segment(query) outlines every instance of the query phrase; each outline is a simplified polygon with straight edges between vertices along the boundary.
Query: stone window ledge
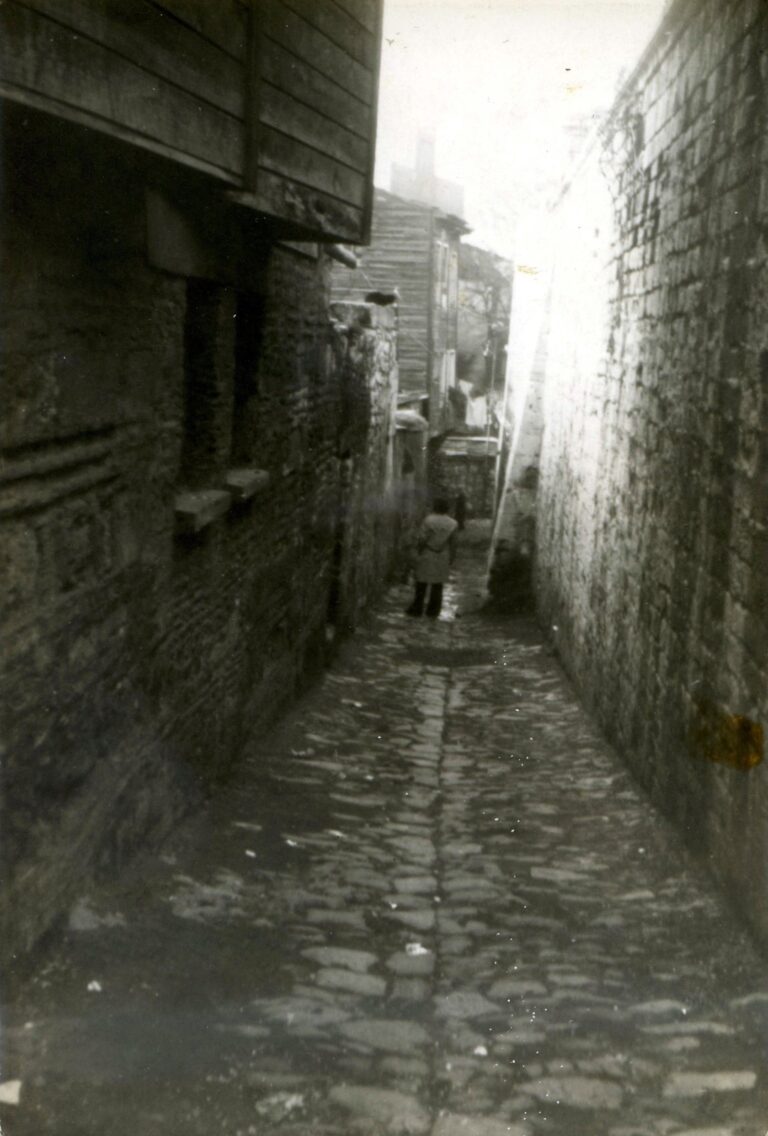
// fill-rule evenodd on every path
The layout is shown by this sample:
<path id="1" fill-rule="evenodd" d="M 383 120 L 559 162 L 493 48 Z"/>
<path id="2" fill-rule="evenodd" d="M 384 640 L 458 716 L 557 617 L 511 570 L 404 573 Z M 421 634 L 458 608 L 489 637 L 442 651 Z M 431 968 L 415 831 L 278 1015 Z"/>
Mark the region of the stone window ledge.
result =
<path id="1" fill-rule="evenodd" d="M 184 535 L 195 535 L 225 515 L 233 504 L 249 501 L 267 488 L 270 482 L 270 474 L 266 471 L 254 468 L 233 468 L 226 472 L 223 479 L 224 488 L 182 492 L 175 497 L 174 506 L 177 533 Z"/>
<path id="2" fill-rule="evenodd" d="M 266 489 L 270 482 L 270 474 L 264 470 L 253 468 L 234 468 L 227 471 L 224 480 L 225 485 L 230 494 L 233 501 L 238 502 L 244 502 L 253 498 Z"/>
<path id="3" fill-rule="evenodd" d="M 231 493 L 225 490 L 204 490 L 193 492 L 185 492 L 177 495 L 174 502 L 174 508 L 177 532 L 186 535 L 197 534 L 228 512 L 231 502 Z"/>

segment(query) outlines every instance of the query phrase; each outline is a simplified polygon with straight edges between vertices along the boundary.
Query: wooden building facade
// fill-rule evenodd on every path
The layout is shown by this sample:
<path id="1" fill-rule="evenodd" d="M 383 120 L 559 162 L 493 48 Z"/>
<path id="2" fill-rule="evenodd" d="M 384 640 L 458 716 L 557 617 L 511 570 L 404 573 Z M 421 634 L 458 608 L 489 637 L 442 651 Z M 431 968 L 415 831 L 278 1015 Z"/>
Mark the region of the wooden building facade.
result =
<path id="1" fill-rule="evenodd" d="M 230 201 L 248 209 L 282 235 L 300 239 L 365 242 L 370 224 L 382 0 L 125 0 L 8 0 L 0 6 L 0 97 L 98 131 L 212 179 Z"/>
<path id="2" fill-rule="evenodd" d="M 359 250 L 359 267 L 355 270 L 336 265 L 333 272 L 333 291 L 336 298 L 364 299 L 370 292 L 397 293 L 398 313 L 398 349 L 401 403 L 421 403 L 433 437 L 443 433 L 451 426 L 452 414 L 449 392 L 456 388 L 459 248 L 461 237 L 470 230 L 462 219 L 425 204 L 408 200 L 383 190 L 375 189 L 370 245 Z"/>

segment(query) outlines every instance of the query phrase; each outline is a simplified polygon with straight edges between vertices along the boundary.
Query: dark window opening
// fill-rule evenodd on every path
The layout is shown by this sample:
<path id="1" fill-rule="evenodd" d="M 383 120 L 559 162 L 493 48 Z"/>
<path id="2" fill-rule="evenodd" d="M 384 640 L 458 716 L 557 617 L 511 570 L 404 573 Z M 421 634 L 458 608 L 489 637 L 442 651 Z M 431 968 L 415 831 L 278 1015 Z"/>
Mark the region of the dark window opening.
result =
<path id="1" fill-rule="evenodd" d="M 185 377 L 183 437 L 180 472 L 180 483 L 189 490 L 210 486 L 220 472 L 223 420 L 228 393 L 219 373 L 220 323 L 222 288 L 207 281 L 194 279 L 188 281 L 184 334 L 184 365 Z"/>
<path id="2" fill-rule="evenodd" d="M 249 293 L 238 293 L 235 326 L 235 350 L 231 461 L 234 466 L 252 464 L 256 458 L 257 408 L 257 399 L 259 391 L 258 375 L 264 328 L 264 299 L 260 294 Z"/>

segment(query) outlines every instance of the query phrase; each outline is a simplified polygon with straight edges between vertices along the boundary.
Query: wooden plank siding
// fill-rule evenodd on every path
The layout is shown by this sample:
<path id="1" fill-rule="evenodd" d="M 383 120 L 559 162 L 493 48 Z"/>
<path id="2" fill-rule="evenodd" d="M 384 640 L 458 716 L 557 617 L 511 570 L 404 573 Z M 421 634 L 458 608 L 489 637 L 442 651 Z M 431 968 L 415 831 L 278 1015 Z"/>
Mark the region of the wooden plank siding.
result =
<path id="1" fill-rule="evenodd" d="M 320 113 L 271 84 L 263 82 L 260 114 L 261 122 L 313 148 L 322 147 L 322 152 L 360 174 L 365 173 L 369 147 L 365 139 L 328 119 Z"/>
<path id="2" fill-rule="evenodd" d="M 367 192 L 362 221 L 363 238 L 366 243 L 370 240 L 373 214 L 375 165 L 376 161 L 375 140 L 377 132 L 381 59 L 381 50 L 383 38 L 384 8 L 383 0 L 378 5 L 378 9 L 375 13 L 375 38 L 378 48 L 373 77 L 373 85 L 375 93 L 372 109 L 372 118 L 370 126 L 370 137 L 374 139 L 374 144 L 370 147 L 368 164 L 366 174 Z"/>
<path id="3" fill-rule="evenodd" d="M 69 110 L 90 116 L 94 126 L 107 132 L 113 122 L 134 134 L 139 145 L 144 140 L 157 142 L 182 156 L 186 154 L 235 180 L 241 168 L 241 120 L 178 86 L 161 82 L 156 75 L 109 48 L 22 4 L 8 2 L 0 5 L 0 79 L 4 93 L 12 98 L 14 90 L 39 94 L 50 101 L 52 112 L 66 118 Z"/>
<path id="4" fill-rule="evenodd" d="M 320 3 L 315 0 L 281 0 L 284 4 L 346 53 L 350 58 L 354 59 L 370 73 L 375 69 L 378 53 L 374 33 L 364 28 L 351 16 L 331 0 Z"/>
<path id="5" fill-rule="evenodd" d="M 266 168 L 311 188 L 321 190 L 329 195 L 362 208 L 364 201 L 364 178 L 362 174 L 331 158 L 318 149 L 302 144 L 288 134 L 262 125 L 259 136 L 259 168 Z"/>
<path id="6" fill-rule="evenodd" d="M 280 90 L 292 94 L 296 100 L 313 109 L 331 122 L 353 133 L 367 142 L 370 136 L 371 110 L 367 105 L 352 97 L 334 81 L 275 42 L 272 42 L 263 59 L 262 78 Z"/>
<path id="7" fill-rule="evenodd" d="M 375 96 L 373 71 L 349 57 L 346 51 L 298 14 L 282 0 L 268 0 L 263 7 L 264 29 L 268 37 L 290 51 L 299 59 L 312 66 L 327 77 L 332 78 L 338 86 L 369 106 L 374 102 Z"/>
<path id="8" fill-rule="evenodd" d="M 236 199 L 287 224 L 293 235 L 357 243 L 364 240 L 371 195 L 382 0 L 162 0 L 7 0 L 0 4 L 0 96 L 98 130 L 206 172 L 230 184 Z"/>
<path id="9" fill-rule="evenodd" d="M 335 0 L 336 5 L 348 13 L 363 27 L 370 31 L 375 33 L 380 20 L 381 12 L 381 6 L 377 4 L 376 0 Z"/>
<path id="10" fill-rule="evenodd" d="M 148 0 L 151 4 L 164 14 L 193 29 L 203 38 L 239 60 L 244 60 L 247 50 L 247 3 L 230 0 Z"/>
<path id="11" fill-rule="evenodd" d="M 60 0 L 21 0 L 24 6 L 97 43 L 156 76 L 163 76 L 186 91 L 195 92 L 204 100 L 235 116 L 243 117 L 243 99 L 240 61 L 233 58 L 214 43 L 202 38 L 196 31 L 171 17 L 158 6 L 148 3 L 138 5 L 131 0 L 66 0 L 66 5 Z"/>
<path id="12" fill-rule="evenodd" d="M 332 292 L 333 298 L 363 300 L 366 293 L 376 290 L 386 292 L 396 288 L 399 294 L 398 309 L 398 358 L 401 391 L 427 393 L 432 363 L 430 345 L 431 269 L 432 249 L 431 228 L 433 211 L 430 207 L 411 202 L 377 189 L 374 196 L 373 220 L 370 246 L 358 250 L 360 266 L 356 271 L 334 266 Z"/>
<path id="13" fill-rule="evenodd" d="M 430 437 L 436 437 L 449 429 L 455 417 L 447 389 L 455 384 L 458 250 L 461 236 L 469 230 L 461 219 L 444 213 L 435 207 L 414 201 L 377 189 L 375 193 L 371 245 L 358 250 L 359 266 L 355 271 L 334 265 L 332 275 L 332 299 L 363 301 L 368 292 L 398 290 L 398 362 L 401 394 L 429 396 Z"/>

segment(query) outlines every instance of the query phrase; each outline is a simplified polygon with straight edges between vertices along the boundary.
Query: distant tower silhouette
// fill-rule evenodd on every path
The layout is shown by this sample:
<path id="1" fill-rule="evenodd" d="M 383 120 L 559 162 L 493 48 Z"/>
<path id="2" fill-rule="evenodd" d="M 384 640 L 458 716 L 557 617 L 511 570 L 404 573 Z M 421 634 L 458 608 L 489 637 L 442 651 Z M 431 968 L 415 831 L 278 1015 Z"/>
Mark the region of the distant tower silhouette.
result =
<path id="1" fill-rule="evenodd" d="M 391 191 L 401 197 L 438 208 L 443 212 L 460 217 L 464 214 L 463 186 L 437 177 L 435 171 L 435 137 L 430 133 L 421 132 L 417 140 L 415 168 L 393 164 L 391 174 Z"/>

